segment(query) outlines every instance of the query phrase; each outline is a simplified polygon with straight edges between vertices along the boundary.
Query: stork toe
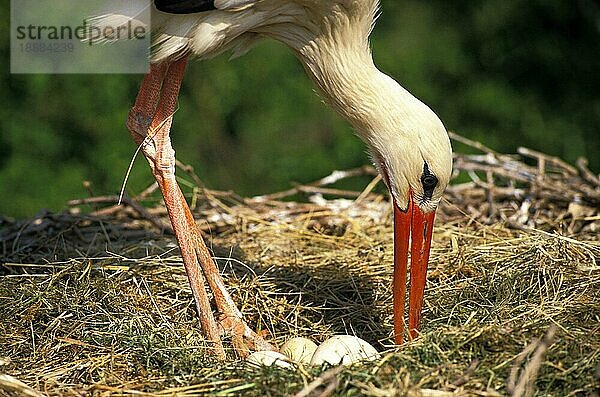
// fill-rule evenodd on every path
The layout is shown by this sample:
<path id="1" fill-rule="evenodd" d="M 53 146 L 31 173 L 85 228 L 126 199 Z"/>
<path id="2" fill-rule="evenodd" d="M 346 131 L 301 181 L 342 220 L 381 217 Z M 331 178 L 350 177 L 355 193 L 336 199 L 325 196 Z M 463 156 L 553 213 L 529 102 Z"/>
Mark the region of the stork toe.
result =
<path id="1" fill-rule="evenodd" d="M 236 352 L 240 357 L 244 358 L 249 355 L 250 350 L 259 351 L 264 351 L 268 350 L 275 351 L 279 351 L 274 346 L 265 340 L 265 337 L 268 332 L 256 332 L 251 329 L 242 318 L 236 315 L 232 315 L 222 314 L 219 319 L 219 322 L 225 334 L 231 337 L 234 348 Z"/>

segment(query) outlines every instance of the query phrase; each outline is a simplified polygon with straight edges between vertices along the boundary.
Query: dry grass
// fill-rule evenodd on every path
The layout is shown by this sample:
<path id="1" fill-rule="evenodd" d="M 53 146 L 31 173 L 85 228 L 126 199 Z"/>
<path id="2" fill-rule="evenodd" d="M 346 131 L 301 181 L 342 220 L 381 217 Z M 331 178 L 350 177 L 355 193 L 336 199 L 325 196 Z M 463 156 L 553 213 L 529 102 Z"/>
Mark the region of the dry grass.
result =
<path id="1" fill-rule="evenodd" d="M 152 223 L 140 218 L 136 211 L 104 210 L 104 215 L 44 214 L 24 222 L 8 222 L 1 232 L 4 263 L 0 269 L 0 373 L 0 396 L 85 395 L 189 396 L 209 394 L 218 395 L 280 396 L 298 393 L 316 378 L 321 386 L 303 395 L 319 396 L 327 389 L 338 395 L 398 396 L 515 395 L 562 396 L 597 396 L 600 380 L 600 250 L 596 229 L 597 213 L 578 219 L 566 216 L 568 202 L 544 228 L 514 227 L 514 222 L 491 220 L 484 225 L 458 209 L 475 205 L 460 201 L 461 189 L 452 190 L 439 215 L 432 251 L 421 338 L 397 350 L 391 344 L 391 211 L 385 199 L 369 189 L 357 200 L 327 200 L 312 192 L 313 203 L 284 202 L 268 199 L 241 200 L 233 195 L 207 191 L 198 202 L 202 228 L 210 232 L 209 240 L 225 279 L 248 322 L 256 329 L 268 330 L 275 344 L 300 334 L 320 341 L 336 333 L 356 334 L 387 353 L 380 361 L 323 374 L 320 368 L 308 368 L 295 372 L 268 368 L 252 369 L 232 356 L 226 364 L 214 362 L 200 333 L 192 298 L 178 251 L 170 236 L 161 235 L 154 226 L 164 219 L 161 206 L 151 210 Z M 496 211 L 509 218 L 521 209 L 508 201 L 496 203 Z M 573 234 L 565 232 L 576 220 L 582 223 Z M 513 205 L 514 214 L 506 214 Z"/>

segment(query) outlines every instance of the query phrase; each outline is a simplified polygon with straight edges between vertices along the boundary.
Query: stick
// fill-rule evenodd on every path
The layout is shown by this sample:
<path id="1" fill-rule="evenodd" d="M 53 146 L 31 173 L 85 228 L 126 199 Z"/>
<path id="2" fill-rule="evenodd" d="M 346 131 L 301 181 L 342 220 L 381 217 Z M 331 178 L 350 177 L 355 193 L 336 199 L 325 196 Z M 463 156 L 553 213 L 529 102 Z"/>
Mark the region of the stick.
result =
<path id="1" fill-rule="evenodd" d="M 577 169 L 555 156 L 550 156 L 534 150 L 523 147 L 518 147 L 516 152 L 524 156 L 537 159 L 539 161 L 543 160 L 544 161 L 558 166 L 564 169 L 568 173 L 573 175 L 577 175 Z"/>
<path id="2" fill-rule="evenodd" d="M 328 395 L 333 392 L 337 386 L 339 382 L 337 375 L 342 372 L 344 367 L 341 365 L 330 369 L 324 372 L 303 388 L 301 391 L 294 395 L 294 397 L 307 397 L 320 386 L 328 382 L 328 385 L 324 391 L 318 395 L 323 396 Z M 332 384 L 335 385 L 332 388 Z M 329 394 L 324 394 L 328 392 Z"/>
<path id="3" fill-rule="evenodd" d="M 590 169 L 589 171 L 588 165 L 588 161 L 587 159 L 583 157 L 579 157 L 576 163 L 578 167 L 583 178 L 594 185 L 599 186 L 600 186 L 600 178 L 592 173 Z"/>
<path id="4" fill-rule="evenodd" d="M 70 200 L 67 205 L 74 206 L 87 204 L 108 203 L 112 204 L 120 202 L 119 201 L 135 210 L 142 218 L 147 220 L 162 231 L 165 231 L 166 233 L 173 234 L 173 230 L 170 224 L 165 224 L 160 220 L 154 216 L 144 207 L 131 198 L 124 196 L 121 198 L 118 196 L 99 196 L 84 199 Z"/>
<path id="5" fill-rule="evenodd" d="M 500 154 L 492 149 L 484 145 L 479 142 L 471 140 L 449 130 L 448 132 L 449 137 L 454 140 L 481 151 L 487 153 L 492 154 L 495 156 L 499 156 Z"/>
<path id="6" fill-rule="evenodd" d="M 514 383 L 514 379 L 518 370 L 516 370 L 514 365 L 510 376 L 507 387 L 512 397 L 530 396 L 533 395 L 535 382 L 545 353 L 552 342 L 554 338 L 557 328 L 556 324 L 552 324 L 541 341 L 535 339 L 520 355 L 522 359 L 515 362 L 517 368 L 530 351 L 535 350 L 529 362 L 523 369 L 515 386 Z"/>
<path id="7" fill-rule="evenodd" d="M 29 397 L 45 397 L 42 393 L 32 388 L 24 383 L 13 377 L 9 375 L 0 375 L 0 390 L 4 390 L 8 392 L 13 392 L 17 395 Z"/>
<path id="8" fill-rule="evenodd" d="M 270 194 L 252 197 L 249 201 L 262 202 L 281 199 L 287 197 L 300 193 L 305 189 L 329 185 L 337 182 L 340 180 L 352 177 L 366 175 L 370 175 L 377 176 L 377 171 L 371 166 L 364 166 L 356 168 L 342 171 L 336 170 L 329 175 L 306 185 L 300 185 L 283 191 Z"/>

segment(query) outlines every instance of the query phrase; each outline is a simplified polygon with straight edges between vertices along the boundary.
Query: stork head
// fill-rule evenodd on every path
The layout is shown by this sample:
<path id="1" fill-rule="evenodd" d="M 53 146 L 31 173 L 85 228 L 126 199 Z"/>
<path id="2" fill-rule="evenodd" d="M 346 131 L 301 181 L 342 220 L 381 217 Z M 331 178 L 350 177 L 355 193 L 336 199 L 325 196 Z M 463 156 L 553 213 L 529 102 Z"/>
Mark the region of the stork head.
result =
<path id="1" fill-rule="evenodd" d="M 447 131 L 435 113 L 428 107 L 386 76 L 388 80 L 385 87 L 378 96 L 387 96 L 387 101 L 380 101 L 376 110 L 370 108 L 374 115 L 368 125 L 369 131 L 363 137 L 369 146 L 374 162 L 390 191 L 394 205 L 394 329 L 396 343 L 402 344 L 404 325 L 403 313 L 406 288 L 406 275 L 409 250 L 411 255 L 410 277 L 411 281 L 409 307 L 409 337 L 414 338 L 417 334 L 423 298 L 435 211 L 450 178 L 452 169 L 452 152 Z M 409 248 L 409 240 L 412 234 L 412 242 Z"/>
<path id="2" fill-rule="evenodd" d="M 445 127 L 434 112 L 391 78 L 376 68 L 365 37 L 342 29 L 353 24 L 343 24 L 327 30 L 335 33 L 337 28 L 343 33 L 331 38 L 328 34 L 313 43 L 308 43 L 298 51 L 305 68 L 318 87 L 323 91 L 328 102 L 355 127 L 356 132 L 368 147 L 374 163 L 390 191 L 393 200 L 395 233 L 394 238 L 394 331 L 396 343 L 402 344 L 404 326 L 403 313 L 406 288 L 406 275 L 409 250 L 411 254 L 411 285 L 409 306 L 409 336 L 414 339 L 419 321 L 422 304 L 435 210 L 450 179 L 452 168 L 452 154 L 449 138 Z M 412 245 L 408 244 L 412 233 Z"/>

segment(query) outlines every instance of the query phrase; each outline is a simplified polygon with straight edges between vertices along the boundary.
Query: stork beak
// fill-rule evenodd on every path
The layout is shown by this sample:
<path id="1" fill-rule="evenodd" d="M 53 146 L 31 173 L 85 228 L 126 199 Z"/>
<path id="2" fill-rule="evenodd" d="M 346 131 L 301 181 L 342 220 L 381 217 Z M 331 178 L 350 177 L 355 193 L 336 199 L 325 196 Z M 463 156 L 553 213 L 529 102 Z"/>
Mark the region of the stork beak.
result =
<path id="1" fill-rule="evenodd" d="M 416 339 L 422 307 L 431 242 L 435 211 L 424 213 L 418 205 L 414 203 L 412 190 L 409 194 L 409 203 L 406 211 L 401 210 L 394 202 L 394 269 L 393 292 L 394 324 L 394 335 L 395 343 L 399 345 L 403 343 L 404 319 L 404 306 L 406 290 L 406 282 L 409 245 L 409 238 L 412 233 L 410 277 L 409 316 L 409 340 Z"/>

